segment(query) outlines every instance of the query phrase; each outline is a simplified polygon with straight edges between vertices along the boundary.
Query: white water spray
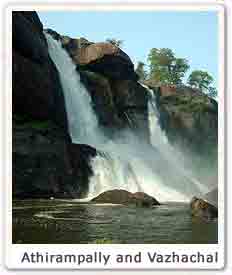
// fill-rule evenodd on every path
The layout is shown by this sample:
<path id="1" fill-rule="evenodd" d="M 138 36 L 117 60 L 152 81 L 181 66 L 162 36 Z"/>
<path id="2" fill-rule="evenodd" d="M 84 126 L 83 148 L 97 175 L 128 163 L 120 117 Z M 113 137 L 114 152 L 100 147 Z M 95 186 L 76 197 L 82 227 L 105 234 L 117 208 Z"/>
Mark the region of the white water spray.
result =
<path id="1" fill-rule="evenodd" d="M 106 137 L 98 125 L 97 118 L 91 105 L 91 99 L 88 92 L 81 82 L 80 77 L 71 59 L 66 51 L 62 47 L 60 43 L 52 38 L 49 34 L 45 34 L 48 42 L 49 53 L 59 72 L 64 95 L 69 125 L 69 130 L 73 143 L 81 143 L 93 146 L 104 153 L 92 159 L 92 166 L 94 175 L 90 178 L 89 187 L 88 200 L 105 191 L 115 189 L 123 189 L 132 192 L 142 191 L 157 198 L 160 201 L 185 201 L 190 199 L 193 195 L 200 191 L 198 186 L 192 183 L 189 179 L 177 172 L 171 166 L 168 160 L 162 157 L 161 153 L 144 143 L 128 130 L 118 133 L 117 137 L 111 140 Z M 163 144 L 161 140 L 166 138 L 159 125 L 157 119 L 156 123 L 149 123 L 156 127 L 150 130 L 155 135 L 159 143 L 154 144 L 159 147 Z M 151 112 L 149 112 L 149 119 L 152 119 Z M 148 110 L 153 110 L 151 105 Z M 154 118 L 158 119 L 155 114 Z"/>
<path id="2" fill-rule="evenodd" d="M 91 104 L 91 100 L 90 96 L 88 92 L 80 80 L 80 76 L 76 70 L 76 67 L 71 58 L 68 54 L 67 51 L 62 48 L 61 43 L 52 38 L 52 36 L 46 33 L 45 34 L 48 44 L 49 54 L 55 64 L 58 71 L 59 71 L 61 84 L 62 86 L 65 99 L 66 110 L 68 117 L 69 130 L 73 143 L 83 143 L 95 146 L 94 145 L 98 142 L 97 138 L 103 139 L 102 133 L 99 131 L 97 118 L 93 111 Z"/>
<path id="3" fill-rule="evenodd" d="M 150 99 L 148 103 L 149 122 L 150 134 L 150 141 L 152 145 L 159 149 L 159 150 L 164 157 L 169 160 L 170 163 L 185 177 L 189 179 L 192 183 L 194 185 L 199 189 L 200 193 L 204 194 L 209 192 L 209 188 L 198 181 L 194 176 L 191 170 L 186 164 L 185 158 L 183 154 L 179 151 L 175 149 L 175 147 L 170 144 L 164 130 L 161 129 L 160 124 L 160 114 L 158 110 L 157 104 L 156 97 L 153 91 L 144 85 L 143 85 L 148 91 L 150 95 Z"/>

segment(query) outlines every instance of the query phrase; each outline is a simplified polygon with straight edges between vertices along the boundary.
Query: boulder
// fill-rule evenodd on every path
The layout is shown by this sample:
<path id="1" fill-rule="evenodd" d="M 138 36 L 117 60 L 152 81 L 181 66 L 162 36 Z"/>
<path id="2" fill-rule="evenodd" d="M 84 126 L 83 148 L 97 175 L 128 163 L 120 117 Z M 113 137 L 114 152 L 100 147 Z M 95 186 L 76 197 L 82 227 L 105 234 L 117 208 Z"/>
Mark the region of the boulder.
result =
<path id="1" fill-rule="evenodd" d="M 61 35 L 53 30 L 49 29 L 45 30 L 54 37 L 53 38 L 60 41 L 62 45 L 67 51 L 72 58 L 74 62 L 79 70 L 86 70 L 102 74 L 107 77 L 120 80 L 125 79 L 131 79 L 137 81 L 138 77 L 134 70 L 134 65 L 128 55 L 118 47 L 110 43 L 103 42 L 95 43 L 91 42 L 84 38 L 69 38 L 71 37 Z"/>
<path id="2" fill-rule="evenodd" d="M 141 207 L 151 207 L 155 205 L 159 205 L 159 202 L 154 198 L 145 193 L 141 192 L 134 193 L 134 194 L 125 190 L 117 189 L 113 190 L 111 190 L 104 192 L 91 200 L 91 202 L 98 203 L 109 203 L 118 204 L 129 205 L 133 205 Z"/>
<path id="3" fill-rule="evenodd" d="M 119 48 L 115 46 L 110 43 L 95 43 L 86 47 L 80 48 L 78 56 L 78 63 L 81 69 L 87 69 L 96 72 L 100 73 L 110 78 L 115 79 L 131 79 L 136 80 L 138 79 L 136 74 L 134 71 L 134 66 L 128 55 Z"/>
<path id="4" fill-rule="evenodd" d="M 140 206 L 149 207 L 153 206 L 154 205 L 160 205 L 160 204 L 154 197 L 150 196 L 147 194 L 143 192 L 137 192 L 133 194 L 133 196 L 136 200 L 136 205 Z"/>
<path id="5" fill-rule="evenodd" d="M 214 189 L 203 196 L 203 198 L 216 207 L 218 206 L 218 188 L 214 188 Z"/>
<path id="6" fill-rule="evenodd" d="M 193 197 L 190 203 L 191 213 L 193 217 L 196 217 L 206 221 L 209 221 L 214 219 L 218 217 L 218 211 L 217 207 L 202 199 L 195 197 Z"/>

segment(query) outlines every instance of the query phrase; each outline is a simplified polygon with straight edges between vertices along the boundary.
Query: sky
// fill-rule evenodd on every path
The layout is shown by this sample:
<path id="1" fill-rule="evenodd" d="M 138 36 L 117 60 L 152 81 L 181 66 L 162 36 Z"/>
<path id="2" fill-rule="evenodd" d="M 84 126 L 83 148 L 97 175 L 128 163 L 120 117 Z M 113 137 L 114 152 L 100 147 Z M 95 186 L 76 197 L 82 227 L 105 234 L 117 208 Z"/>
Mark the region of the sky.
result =
<path id="1" fill-rule="evenodd" d="M 128 54 L 136 66 L 138 60 L 147 64 L 147 57 L 151 48 L 168 48 L 172 49 L 177 57 L 188 59 L 190 68 L 186 74 L 185 81 L 192 70 L 205 70 L 211 74 L 215 80 L 213 85 L 218 86 L 218 21 L 217 12 L 213 11 L 204 12 L 196 11 L 142 11 L 138 12 L 132 11 L 123 11 L 119 12 L 115 11 L 101 12 L 97 11 L 64 12 L 56 11 L 37 12 L 45 28 L 50 28 L 61 34 L 75 38 L 84 37 L 93 42 L 100 42 L 104 41 L 108 38 L 115 38 L 123 41 L 122 49 Z"/>

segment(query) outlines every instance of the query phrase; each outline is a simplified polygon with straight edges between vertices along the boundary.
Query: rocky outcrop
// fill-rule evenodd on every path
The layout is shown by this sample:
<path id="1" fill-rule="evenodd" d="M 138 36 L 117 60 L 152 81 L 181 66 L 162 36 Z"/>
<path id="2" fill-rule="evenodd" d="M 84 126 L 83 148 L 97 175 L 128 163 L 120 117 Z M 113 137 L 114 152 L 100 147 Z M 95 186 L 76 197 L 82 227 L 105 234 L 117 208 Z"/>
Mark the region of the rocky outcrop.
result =
<path id="1" fill-rule="evenodd" d="M 92 101 L 93 103 L 93 107 L 98 117 L 99 122 L 103 127 L 108 128 L 123 128 L 123 122 L 120 118 L 116 107 L 114 103 L 114 99 L 112 94 L 110 82 L 106 77 L 101 74 L 90 71 L 81 71 L 80 74 L 82 81 L 86 87 L 91 96 Z"/>
<path id="2" fill-rule="evenodd" d="M 82 81 L 90 93 L 100 124 L 104 127 L 111 128 L 111 130 L 129 128 L 133 129 L 136 134 L 142 135 L 145 140 L 149 140 L 147 110 L 147 90 L 137 82 L 138 78 L 134 70 L 134 66 L 128 55 L 119 48 L 109 43 L 94 43 L 82 38 L 76 39 L 61 35 L 51 29 L 45 30 L 56 39 L 60 41 L 63 47 L 65 48 L 76 65 L 81 77 Z"/>
<path id="3" fill-rule="evenodd" d="M 216 153 L 217 149 L 217 138 L 218 116 L 218 109 L 217 102 L 213 99 L 202 93 L 197 90 L 184 86 L 176 87 L 178 86 L 162 86 L 154 89 L 156 94 L 157 104 L 160 114 L 160 121 L 161 127 L 165 130 L 170 142 L 174 144 L 183 150 L 183 149 L 189 152 L 194 152 L 207 155 Z"/>
<path id="4" fill-rule="evenodd" d="M 122 80 L 123 79 L 129 79 L 138 80 L 137 75 L 134 70 L 134 65 L 128 55 L 118 47 L 110 43 L 101 42 L 95 43 L 89 41 L 83 38 L 76 39 L 61 35 L 51 29 L 47 29 L 46 32 L 53 36 L 53 38 L 60 41 L 62 45 L 67 51 L 72 58 L 74 63 L 82 70 L 87 70 L 99 73 L 109 78 Z"/>
<path id="5" fill-rule="evenodd" d="M 132 79 L 136 81 L 138 79 L 136 74 L 134 70 L 134 66 L 128 55 L 119 48 L 115 46 L 110 43 L 95 43 L 85 47 L 81 48 L 79 52 L 78 59 L 78 64 L 81 69 L 85 69 L 100 73 L 107 77 L 120 80 L 126 79 Z"/>
<path id="6" fill-rule="evenodd" d="M 217 207 L 202 199 L 195 197 L 193 197 L 190 203 L 191 213 L 193 217 L 199 218 L 206 221 L 210 221 L 218 217 L 218 211 Z"/>
<path id="7" fill-rule="evenodd" d="M 155 205 L 159 205 L 159 202 L 154 198 L 145 193 L 141 192 L 134 193 L 134 194 L 129 192 L 125 190 L 115 189 L 116 190 L 111 190 L 104 192 L 93 199 L 92 198 L 91 202 L 98 203 L 110 203 L 117 204 L 130 205 L 134 205 L 140 207 L 151 207 Z"/>
<path id="8" fill-rule="evenodd" d="M 72 144 L 68 131 L 64 99 L 58 73 L 48 53 L 47 41 L 43 33 L 43 27 L 36 13 L 28 11 L 29 12 L 13 12 L 12 26 L 13 34 L 13 47 L 12 51 L 13 59 L 12 69 L 13 97 L 13 191 L 13 197 L 18 198 L 34 198 L 63 197 L 71 198 L 84 196 L 88 190 L 88 178 L 92 172 L 89 162 L 91 158 L 96 155 L 96 150 L 86 145 L 80 145 Z"/>
<path id="9" fill-rule="evenodd" d="M 185 86 L 162 86 L 160 87 L 150 86 L 153 90 L 156 96 L 157 107 L 159 112 L 159 122 L 161 127 L 164 131 L 170 143 L 180 152 L 184 155 L 185 161 L 191 168 L 193 175 L 200 180 L 208 184 L 208 186 L 217 184 L 217 173 L 218 137 L 218 105 L 216 101 L 199 91 Z"/>
<path id="10" fill-rule="evenodd" d="M 67 141 L 69 137 L 65 136 L 64 132 L 51 121 L 32 121 L 23 123 L 16 122 L 16 118 L 14 118 L 13 125 L 13 197 L 18 198 L 47 198 L 51 197 L 60 198 L 70 198 L 83 197 L 88 190 L 88 178 L 92 173 L 90 165 L 90 159 L 96 155 L 96 150 L 87 145 L 73 144 Z"/>
<path id="11" fill-rule="evenodd" d="M 62 90 L 59 80 L 59 76 L 55 67 L 49 56 L 46 39 L 43 34 L 43 27 L 36 13 L 28 11 L 29 12 L 13 12 L 12 24 L 13 44 L 13 66 L 12 70 L 13 98 L 13 113 L 21 114 L 34 119 L 53 120 L 67 131 L 67 121 Z"/>

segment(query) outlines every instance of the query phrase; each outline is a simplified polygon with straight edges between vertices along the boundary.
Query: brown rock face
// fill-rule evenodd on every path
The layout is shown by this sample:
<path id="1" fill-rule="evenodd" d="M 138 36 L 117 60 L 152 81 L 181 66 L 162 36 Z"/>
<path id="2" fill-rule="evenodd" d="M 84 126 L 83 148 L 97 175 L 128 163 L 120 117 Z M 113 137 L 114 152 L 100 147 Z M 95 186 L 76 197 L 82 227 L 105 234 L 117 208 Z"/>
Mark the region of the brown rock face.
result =
<path id="1" fill-rule="evenodd" d="M 109 43 L 95 43 L 85 47 L 84 47 L 79 50 L 78 59 L 79 64 L 82 69 L 86 69 L 94 71 L 102 74 L 113 79 L 130 79 L 137 80 L 137 76 L 134 71 L 134 66 L 127 54 L 117 47 Z"/>
<path id="2" fill-rule="evenodd" d="M 97 203 L 112 203 L 116 204 L 133 205 L 141 207 L 150 207 L 154 205 L 159 205 L 159 202 L 154 198 L 142 192 L 138 192 L 133 194 L 125 190 L 115 189 L 116 190 L 112 190 L 104 192 L 92 200 L 92 202 Z"/>
<path id="3" fill-rule="evenodd" d="M 103 43 L 105 42 L 95 43 L 91 42 L 83 38 L 76 39 L 61 35 L 50 29 L 45 30 L 55 39 L 60 41 L 62 45 L 67 51 L 72 58 L 78 69 L 82 70 L 86 70 L 102 74 L 103 75 L 112 79 L 131 79 L 136 80 L 138 79 L 137 75 L 134 71 L 134 66 L 130 58 L 126 53 L 116 46 L 110 43 Z"/>
<path id="4" fill-rule="evenodd" d="M 192 216 L 208 221 L 214 219 L 218 217 L 218 209 L 213 205 L 204 200 L 200 199 L 194 196 L 190 203 L 191 211 Z"/>
<path id="5" fill-rule="evenodd" d="M 88 46 L 89 47 L 84 47 L 84 49 L 80 51 L 79 56 L 79 64 L 81 65 L 85 65 L 95 61 L 102 58 L 106 55 L 120 56 L 120 52 L 122 54 L 121 58 L 125 58 L 127 60 L 126 61 L 130 62 L 130 60 L 128 56 L 121 52 L 119 48 L 109 43 L 95 43 Z"/>

